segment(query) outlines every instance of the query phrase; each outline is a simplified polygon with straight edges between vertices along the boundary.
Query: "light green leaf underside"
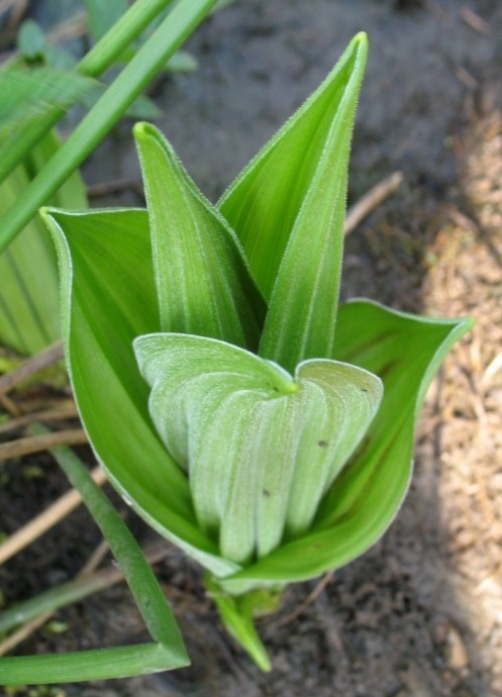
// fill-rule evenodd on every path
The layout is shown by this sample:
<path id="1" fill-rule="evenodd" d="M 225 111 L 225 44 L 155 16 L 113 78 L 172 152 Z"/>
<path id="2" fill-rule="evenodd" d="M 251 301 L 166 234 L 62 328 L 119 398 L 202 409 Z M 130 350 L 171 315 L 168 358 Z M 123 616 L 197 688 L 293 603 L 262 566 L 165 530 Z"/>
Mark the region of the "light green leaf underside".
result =
<path id="1" fill-rule="evenodd" d="M 264 584 L 285 583 L 313 577 L 329 569 L 340 567 L 360 555 L 378 539 L 392 522 L 406 493 L 411 474 L 413 438 L 416 419 L 428 385 L 452 344 L 473 325 L 471 319 L 437 320 L 400 313 L 368 301 L 355 301 L 340 307 L 335 358 L 355 364 L 380 376 L 384 385 L 384 396 L 381 406 L 360 447 L 328 492 L 311 529 L 305 536 L 282 546 L 247 569 L 222 582 L 223 587 L 232 592 L 240 593 Z"/>
<path id="2" fill-rule="evenodd" d="M 362 39 L 355 43 L 350 59 L 339 73 L 339 78 L 344 80 L 343 89 L 336 99 L 336 110 L 332 115 L 333 120 L 325 136 L 326 140 L 291 232 L 273 287 L 259 351 L 260 355 L 278 362 L 291 371 L 300 361 L 321 356 L 331 356 L 333 351 L 343 253 L 343 245 L 350 145 L 356 107 L 367 55 L 367 41 Z M 291 178 L 296 174 L 290 171 Z"/>
<path id="3" fill-rule="evenodd" d="M 263 303 L 252 282 L 236 238 L 224 219 L 194 185 L 167 141 L 156 128 L 148 124 L 140 123 L 134 129 L 143 172 L 151 231 L 155 278 L 160 311 L 160 325 L 162 330 L 195 334 L 217 338 L 257 350 L 264 309 Z"/>
<path id="4" fill-rule="evenodd" d="M 142 210 L 117 210 L 76 213 L 48 210 L 44 215 L 57 245 L 62 277 L 63 332 L 69 370 L 81 416 L 93 447 L 115 486 L 132 506 L 156 529 L 188 552 L 216 574 L 226 574 L 237 566 L 218 558 L 216 545 L 198 530 L 190 499 L 187 478 L 172 460 L 154 430 L 147 408 L 148 388 L 138 371 L 132 348 L 134 337 L 158 328 L 158 310 L 153 278 L 147 213 Z"/>
<path id="5" fill-rule="evenodd" d="M 311 523 L 321 499 L 363 436 L 381 400 L 381 382 L 374 375 L 351 365 L 327 360 L 312 360 L 299 364 L 294 379 L 279 366 L 237 347 L 217 340 L 180 334 L 151 334 L 135 340 L 135 350 L 142 373 L 152 388 L 149 407 L 156 428 L 173 458 L 188 470 L 193 502 L 201 528 L 218 539 L 222 556 L 243 564 L 267 554 L 280 544 L 285 535 L 290 538 L 302 534 Z"/>
<path id="6" fill-rule="evenodd" d="M 218 203 L 218 207 L 237 233 L 242 243 L 254 277 L 265 299 L 269 301 L 283 254 L 290 235 L 308 192 L 316 178 L 330 135 L 338 137 L 332 129 L 339 108 L 345 97 L 347 84 L 353 92 L 353 96 L 357 95 L 357 82 L 361 80 L 366 52 L 367 40 L 365 34 L 358 34 L 352 41 L 335 67 L 323 83 L 252 160 L 230 186 Z M 337 204 L 337 216 L 342 214 L 344 203 L 343 182 L 337 196 L 343 200 Z M 323 192 L 317 191 L 311 194 L 310 208 Z M 354 81 L 349 80 L 354 71 Z"/>

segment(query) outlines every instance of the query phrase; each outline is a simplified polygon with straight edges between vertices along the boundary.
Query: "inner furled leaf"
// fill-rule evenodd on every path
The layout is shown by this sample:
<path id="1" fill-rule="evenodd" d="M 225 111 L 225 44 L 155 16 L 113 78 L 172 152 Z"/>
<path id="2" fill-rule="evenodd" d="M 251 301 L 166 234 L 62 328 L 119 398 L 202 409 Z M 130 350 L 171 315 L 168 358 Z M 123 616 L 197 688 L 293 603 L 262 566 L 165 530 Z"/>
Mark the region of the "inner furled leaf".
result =
<path id="1" fill-rule="evenodd" d="M 366 34 L 358 34 L 352 41 L 336 66 L 321 85 L 248 165 L 230 186 L 218 203 L 218 207 L 235 230 L 242 243 L 254 277 L 265 299 L 269 300 L 286 245 L 309 190 L 318 174 L 319 165 L 325 158 L 325 148 L 333 150 L 333 137 L 340 135 L 333 126 L 341 106 L 345 109 L 349 84 L 355 101 L 363 70 L 367 48 Z M 347 156 L 344 150 L 341 154 L 342 161 Z M 351 120 L 349 112 L 345 111 L 345 116 Z M 343 207 L 345 202 L 343 193 L 341 197 Z M 327 191 L 328 197 L 334 193 Z M 332 164 L 336 167 L 336 159 Z"/>
<path id="2" fill-rule="evenodd" d="M 172 457 L 187 470 L 196 514 L 202 530 L 219 541 L 222 556 L 240 564 L 267 554 L 277 547 L 285 536 L 294 537 L 306 530 L 314 518 L 320 501 L 365 433 L 380 403 L 382 392 L 381 380 L 366 370 L 335 361 L 311 360 L 299 365 L 294 378 L 280 367 L 249 352 L 221 341 L 182 334 L 152 334 L 137 338 L 134 346 L 141 372 L 151 387 L 149 410 L 158 432 Z"/>
<path id="3" fill-rule="evenodd" d="M 339 291 L 342 269 L 343 245 L 343 232 L 345 213 L 350 145 L 356 106 L 367 56 L 367 44 L 363 39 L 355 46 L 359 49 L 354 52 L 352 65 L 332 123 L 326 138 L 326 144 L 290 236 L 273 289 L 259 352 L 262 356 L 274 360 L 290 370 L 302 360 L 319 357 L 333 357 Z"/>
<path id="4" fill-rule="evenodd" d="M 394 519 L 408 488 L 412 470 L 413 431 L 426 389 L 452 344 L 473 325 L 470 319 L 442 320 L 415 316 L 395 311 L 365 300 L 351 302 L 341 306 L 337 331 L 336 360 L 347 361 L 380 376 L 384 386 L 384 395 L 380 407 L 361 444 L 321 501 L 314 521 L 304 535 L 287 541 L 269 555 L 223 582 L 225 589 L 232 593 L 241 594 L 252 588 L 308 579 L 346 564 L 363 553 L 378 540 Z"/>
<path id="5" fill-rule="evenodd" d="M 256 350 L 258 345 L 264 311 L 264 303 L 253 283 L 238 242 L 234 234 L 218 211 L 206 200 L 190 179 L 170 146 L 157 129 L 147 124 L 138 124 L 134 130 L 140 156 L 146 193 L 152 240 L 154 267 L 162 330 L 213 337 Z"/>

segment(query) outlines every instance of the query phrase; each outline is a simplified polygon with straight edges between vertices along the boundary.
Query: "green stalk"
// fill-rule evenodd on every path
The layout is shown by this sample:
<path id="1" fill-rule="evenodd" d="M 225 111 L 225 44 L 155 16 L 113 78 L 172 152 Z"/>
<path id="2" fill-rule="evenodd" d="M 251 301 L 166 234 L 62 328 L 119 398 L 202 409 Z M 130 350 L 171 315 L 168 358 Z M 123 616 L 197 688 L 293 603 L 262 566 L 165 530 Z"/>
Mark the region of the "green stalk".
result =
<path id="1" fill-rule="evenodd" d="M 101 649 L 47 656 L 47 655 L 25 656 L 9 658 L 0 658 L 0 684 L 12 686 L 31 684 L 43 684 L 88 681 L 129 677 L 187 666 L 189 661 L 182 662 L 162 644 L 150 643 L 115 648 Z"/>
<path id="2" fill-rule="evenodd" d="M 61 608 L 81 600 L 108 587 L 110 583 L 107 575 L 98 573 L 91 576 L 74 580 L 60 585 L 0 612 L 0 634 L 8 632 L 16 627 L 37 617 L 47 612 L 53 612 Z"/>
<path id="3" fill-rule="evenodd" d="M 217 0 L 181 0 L 127 65 L 37 177 L 31 183 L 24 194 L 7 212 L 1 222 L 2 228 L 0 232 L 0 252 L 4 250 L 35 214 L 37 210 L 62 184 L 65 180 L 88 156 L 122 115 L 125 110 L 144 89 L 158 71 L 196 28 L 214 5 Z"/>
<path id="4" fill-rule="evenodd" d="M 188 665 L 189 661 L 180 632 L 163 592 L 137 543 L 120 516 L 101 489 L 93 481 L 85 467 L 71 449 L 60 446 L 51 450 L 73 486 L 79 491 L 89 511 L 105 537 L 125 577 L 149 631 L 156 643 L 50 655 L 12 657 L 0 659 L 0 684 L 19 684 L 63 682 L 129 677 L 143 673 L 177 668 Z M 46 429 L 40 426 L 30 429 L 35 433 L 47 433 Z"/>
<path id="5" fill-rule="evenodd" d="M 115 25 L 90 50 L 82 59 L 75 68 L 76 72 L 89 77 L 98 77 L 106 71 L 129 45 L 172 0 L 137 0 Z M 9 140 L 3 144 L 0 150 L 0 184 L 15 167 L 22 162 L 31 150 L 60 119 L 65 113 L 64 109 L 54 107 L 39 118 L 28 122 L 18 133 L 16 138 Z"/>
<path id="6" fill-rule="evenodd" d="M 136 0 L 129 9 L 116 23 L 89 51 L 81 60 L 75 68 L 81 74 L 92 77 L 97 77 L 110 67 L 114 62 L 136 37 L 154 20 L 156 16 L 168 6 L 174 0 Z"/>

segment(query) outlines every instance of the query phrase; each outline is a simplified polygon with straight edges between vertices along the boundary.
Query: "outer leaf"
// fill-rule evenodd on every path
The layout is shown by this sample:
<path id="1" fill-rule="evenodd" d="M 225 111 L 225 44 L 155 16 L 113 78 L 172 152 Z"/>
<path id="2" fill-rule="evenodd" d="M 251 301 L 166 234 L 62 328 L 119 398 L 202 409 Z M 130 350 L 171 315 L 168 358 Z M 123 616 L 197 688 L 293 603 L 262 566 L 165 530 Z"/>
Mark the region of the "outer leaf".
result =
<path id="1" fill-rule="evenodd" d="M 257 349 L 264 307 L 251 279 L 237 240 L 224 219 L 202 195 L 187 174 L 170 146 L 158 130 L 147 124 L 137 124 L 134 129 L 143 171 L 152 238 L 153 260 L 160 314 L 160 326 L 165 331 L 174 331 L 218 338 L 239 345 Z"/>
<path id="2" fill-rule="evenodd" d="M 119 210 L 72 213 L 50 210 L 43 214 L 56 240 L 62 275 L 63 338 L 66 346 L 68 365 L 80 413 L 94 449 L 116 487 L 126 499 L 152 526 L 217 574 L 229 573 L 236 565 L 218 558 L 216 545 L 198 529 L 190 500 L 188 483 L 184 474 L 172 460 L 154 430 L 147 409 L 148 389 L 137 369 L 131 343 L 136 336 L 159 328 L 147 215 L 143 210 Z"/>
<path id="3" fill-rule="evenodd" d="M 285 583 L 314 577 L 327 570 L 342 566 L 361 554 L 377 541 L 393 520 L 406 493 L 411 475 L 413 438 L 416 421 L 428 384 L 452 344 L 473 325 L 471 319 L 441 320 L 420 317 L 393 311 L 369 301 L 355 301 L 340 307 L 336 358 L 353 363 L 380 376 L 384 384 L 384 397 L 381 407 L 360 448 L 343 472 L 334 482 L 324 501 L 314 524 L 305 536 L 282 546 L 250 567 L 221 582 L 229 592 L 241 593 L 265 584 Z"/>
<path id="4" fill-rule="evenodd" d="M 347 189 L 349 153 L 355 111 L 367 55 L 367 41 L 361 36 L 354 44 L 350 59 L 340 73 L 345 82 L 323 149 L 295 221 L 273 287 L 259 352 L 262 356 L 275 360 L 290 371 L 301 361 L 310 358 L 330 356 L 333 351 L 343 253 L 343 235 Z"/>
<path id="5" fill-rule="evenodd" d="M 381 383 L 374 375 L 351 365 L 327 360 L 312 360 L 299 364 L 294 379 L 279 366 L 237 347 L 212 339 L 182 334 L 151 334 L 135 340 L 135 351 L 143 374 L 151 386 L 150 413 L 161 437 L 174 459 L 188 470 L 193 502 L 201 528 L 218 538 L 223 556 L 242 564 L 269 553 L 280 544 L 284 535 L 297 536 L 309 527 L 322 497 L 362 438 L 380 403 Z"/>
<path id="6" fill-rule="evenodd" d="M 270 299 L 272 290 L 289 237 L 304 201 L 316 177 L 320 163 L 323 159 L 327 142 L 333 135 L 333 124 L 336 120 L 338 110 L 346 98 L 347 83 L 351 83 L 351 88 L 357 95 L 357 89 L 350 79 L 352 71 L 359 81 L 363 68 L 367 42 L 366 34 L 358 34 L 351 42 L 340 60 L 324 82 L 251 161 L 224 194 L 218 204 L 220 210 L 236 231 L 242 243 L 254 277 L 266 301 Z M 322 192 L 318 191 L 311 196 L 320 196 Z"/>

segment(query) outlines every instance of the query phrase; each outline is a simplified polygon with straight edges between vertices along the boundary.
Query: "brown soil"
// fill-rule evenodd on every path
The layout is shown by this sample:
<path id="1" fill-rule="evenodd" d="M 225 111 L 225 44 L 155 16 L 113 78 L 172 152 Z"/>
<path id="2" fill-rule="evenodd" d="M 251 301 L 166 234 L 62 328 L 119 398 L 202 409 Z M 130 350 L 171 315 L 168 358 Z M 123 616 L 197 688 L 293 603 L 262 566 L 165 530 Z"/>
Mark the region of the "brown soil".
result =
<path id="1" fill-rule="evenodd" d="M 332 2 L 328 0 L 249 0 L 238 2 L 206 23 L 189 44 L 201 67 L 194 75 L 176 75 L 158 88 L 156 98 L 167 114 L 158 122 L 206 193 L 215 198 L 238 170 L 326 74 L 352 35 L 361 28 L 369 32 L 372 48 L 354 142 L 351 195 L 353 201 L 378 180 L 398 168 L 405 173 L 405 185 L 348 237 L 344 296 L 368 296 L 397 308 L 439 316 L 474 315 L 474 330 L 454 348 L 429 391 L 417 438 L 416 472 L 408 498 L 390 531 L 370 552 L 329 578 L 291 587 L 280 612 L 259 627 L 273 659 L 273 673 L 263 676 L 222 630 L 214 610 L 201 591 L 199 570 L 175 550 L 156 568 L 181 623 L 193 661 L 191 669 L 125 681 L 65 686 L 60 694 L 75 697 L 211 695 L 215 697 L 295 696 L 394 697 L 502 697 L 502 579 L 500 498 L 502 494 L 502 80 L 502 5 L 496 0 L 473 0 L 465 5 L 454 0 Z M 100 538 L 83 509 L 0 570 L 0 586 L 8 601 L 25 598 L 75 575 Z M 30 653 L 122 643 L 144 637 L 141 622 L 125 588 L 119 586 L 58 614 L 69 626 L 64 634 L 39 633 L 19 650 Z M 63 479 L 47 457 L 6 464 L 0 471 L 0 530 L 10 533 L 66 488 Z M 128 125 L 122 125 L 85 167 L 88 182 L 140 177 Z M 139 203 L 134 193 L 126 191 L 95 204 Z M 129 524 L 143 541 L 151 535 L 128 511 Z M 30 468 L 36 463 L 44 469 L 38 479 Z"/>

